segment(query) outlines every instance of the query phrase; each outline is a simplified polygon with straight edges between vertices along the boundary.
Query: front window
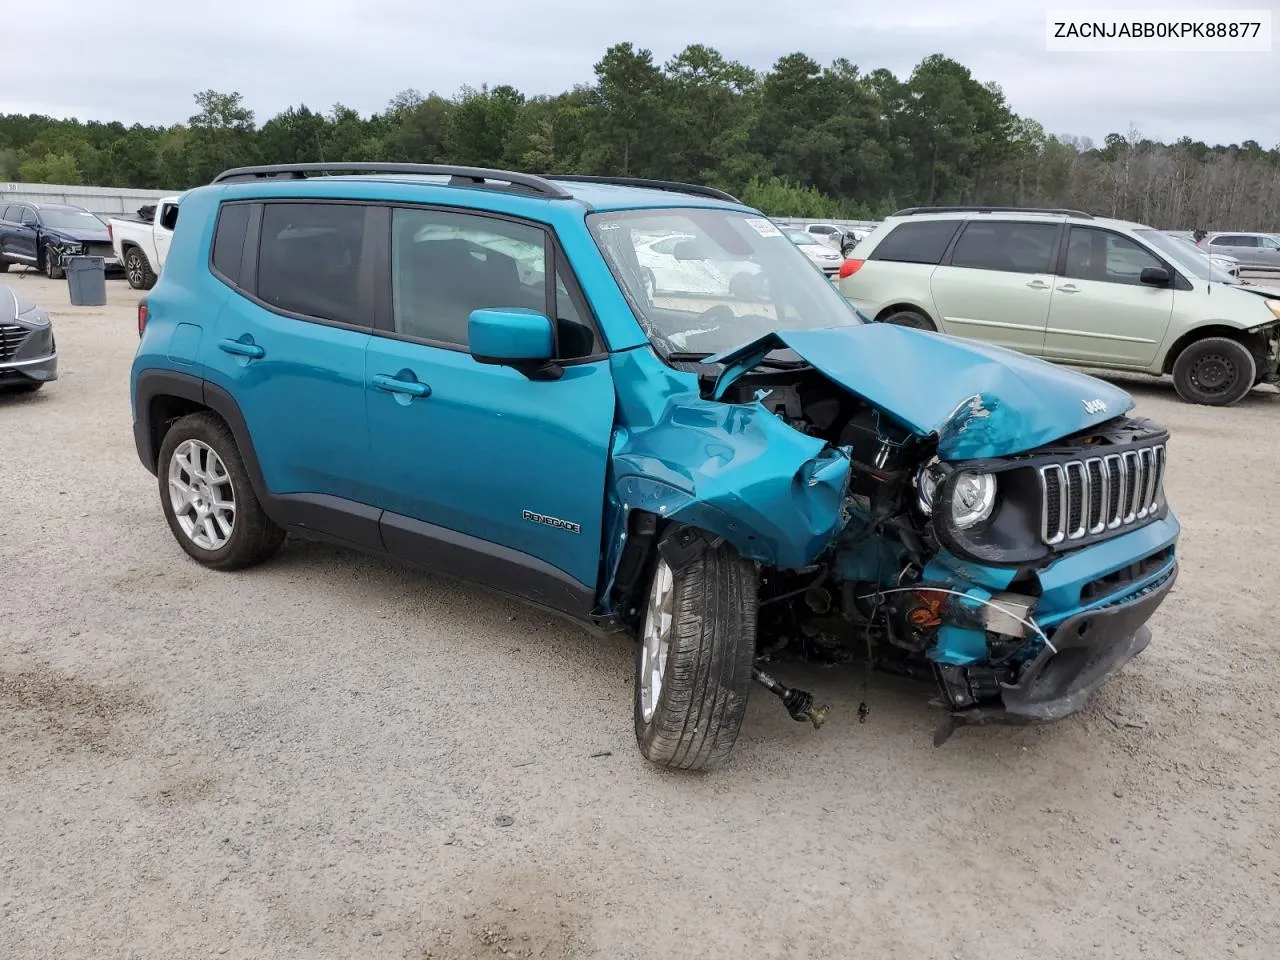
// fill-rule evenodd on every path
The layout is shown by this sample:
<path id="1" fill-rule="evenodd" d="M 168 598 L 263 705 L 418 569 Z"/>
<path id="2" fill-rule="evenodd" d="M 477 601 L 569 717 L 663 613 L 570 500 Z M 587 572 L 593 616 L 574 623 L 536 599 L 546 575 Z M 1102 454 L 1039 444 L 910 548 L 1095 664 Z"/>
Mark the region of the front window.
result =
<path id="1" fill-rule="evenodd" d="M 45 209 L 41 210 L 41 218 L 45 227 L 60 230 L 102 230 L 104 225 L 100 219 L 87 211 Z"/>
<path id="2" fill-rule="evenodd" d="M 587 223 L 609 266 L 650 339 L 667 355 L 710 355 L 737 347 L 777 330 L 795 330 L 854 325 L 862 322 L 854 308 L 771 221 L 740 212 L 706 209 L 657 209 L 591 214 Z"/>
<path id="3" fill-rule="evenodd" d="M 1192 242 L 1177 238 L 1153 229 L 1134 230 L 1135 235 L 1150 244 L 1175 263 L 1180 269 L 1200 280 L 1238 285 L 1239 281 L 1217 267 L 1209 258 L 1208 254 Z"/>

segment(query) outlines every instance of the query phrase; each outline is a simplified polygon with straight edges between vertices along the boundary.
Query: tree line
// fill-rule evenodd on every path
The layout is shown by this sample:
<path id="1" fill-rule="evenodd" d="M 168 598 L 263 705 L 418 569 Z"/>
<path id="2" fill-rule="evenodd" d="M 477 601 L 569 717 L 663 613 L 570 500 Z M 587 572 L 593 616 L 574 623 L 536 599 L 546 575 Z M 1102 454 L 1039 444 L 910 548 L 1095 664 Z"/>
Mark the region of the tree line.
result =
<path id="1" fill-rule="evenodd" d="M 1108 135 L 1100 146 L 1085 138 L 1049 135 L 1036 121 L 1014 114 L 996 82 L 981 83 L 961 64 L 938 53 L 923 59 L 905 81 L 884 68 L 866 72 L 842 58 L 825 67 L 800 52 L 781 57 L 768 72 L 757 72 L 704 45 L 692 45 L 661 65 L 649 51 L 625 42 L 611 47 L 594 67 L 594 81 L 552 96 L 527 96 L 511 86 L 464 88 L 452 97 L 406 89 L 370 117 L 339 103 L 324 113 L 299 104 L 258 125 L 240 94 L 207 90 L 195 95 L 197 111 L 186 123 L 163 127 L 57 119 L 44 116 L 0 115 L 0 180 L 180 190 L 206 182 L 223 169 L 246 164 L 331 160 L 446 162 L 528 171 L 632 176 L 700 182 L 727 190 L 774 216 L 875 219 L 909 205 L 974 203 L 1069 207 L 1173 229 L 1275 230 L 1280 227 L 1280 146 L 1265 150 L 1256 141 L 1212 146 L 1185 137 L 1170 145 L 1144 138 L 1136 128 Z"/>

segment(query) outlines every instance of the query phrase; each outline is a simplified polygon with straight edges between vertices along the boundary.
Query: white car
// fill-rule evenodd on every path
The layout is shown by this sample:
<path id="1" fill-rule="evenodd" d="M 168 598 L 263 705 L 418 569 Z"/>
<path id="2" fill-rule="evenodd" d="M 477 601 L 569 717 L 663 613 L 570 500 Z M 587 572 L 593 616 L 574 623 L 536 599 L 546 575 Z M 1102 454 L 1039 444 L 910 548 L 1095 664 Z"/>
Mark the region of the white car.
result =
<path id="1" fill-rule="evenodd" d="M 790 230 L 785 235 L 805 254 L 807 258 L 825 274 L 829 276 L 836 275 L 844 261 L 842 254 L 806 231 Z"/>
<path id="2" fill-rule="evenodd" d="M 757 287 L 753 275 L 760 271 L 757 264 L 677 256 L 680 246 L 687 243 L 696 242 L 696 238 L 686 234 L 667 234 L 640 241 L 635 244 L 636 255 L 642 269 L 642 281 L 646 295 L 651 298 L 657 294 L 723 294 L 727 292 L 743 296 L 752 295 Z"/>

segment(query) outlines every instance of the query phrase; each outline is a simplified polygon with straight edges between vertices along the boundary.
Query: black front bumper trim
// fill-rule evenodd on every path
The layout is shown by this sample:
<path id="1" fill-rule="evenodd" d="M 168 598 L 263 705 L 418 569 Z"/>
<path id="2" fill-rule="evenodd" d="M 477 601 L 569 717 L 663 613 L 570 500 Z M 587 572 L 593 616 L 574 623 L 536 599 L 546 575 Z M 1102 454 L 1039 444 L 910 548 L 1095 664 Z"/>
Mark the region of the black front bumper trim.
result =
<path id="1" fill-rule="evenodd" d="M 1002 684 L 1001 705 L 987 704 L 952 712 L 948 721 L 934 739 L 939 746 L 957 725 L 1021 724 L 1057 721 L 1080 711 L 1107 676 L 1143 651 L 1150 642 L 1151 632 L 1146 623 L 1167 596 L 1176 580 L 1178 569 L 1176 564 L 1161 582 L 1131 600 L 1078 614 L 1060 624 L 1050 637 L 1053 648 L 1047 645 L 1023 670 L 1016 684 Z"/>

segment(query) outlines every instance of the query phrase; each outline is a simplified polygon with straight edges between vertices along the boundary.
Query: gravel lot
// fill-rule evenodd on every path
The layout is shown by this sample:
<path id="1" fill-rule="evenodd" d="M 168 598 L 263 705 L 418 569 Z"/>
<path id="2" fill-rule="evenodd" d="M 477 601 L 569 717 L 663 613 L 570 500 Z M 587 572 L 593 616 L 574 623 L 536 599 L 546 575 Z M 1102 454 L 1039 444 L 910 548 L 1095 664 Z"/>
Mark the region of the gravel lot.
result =
<path id="1" fill-rule="evenodd" d="M 1280 676 L 1275 653 L 1280 563 L 1269 541 L 1280 524 L 1279 392 L 1261 387 L 1231 410 L 1181 405 L 1168 382 L 1125 377 L 1143 412 L 1173 428 L 1168 490 L 1184 526 L 1181 579 L 1156 618 L 1154 644 L 1103 689 L 1086 712 L 1049 729 L 964 729 L 935 750 L 928 689 L 884 676 L 872 680 L 868 722 L 857 723 L 860 671 L 787 668 L 782 678 L 810 687 L 834 708 L 821 733 L 792 722 L 763 690 L 753 699 L 733 763 L 710 776 L 666 774 L 644 763 L 633 746 L 629 644 L 601 640 L 487 593 L 329 547 L 292 541 L 270 565 L 242 574 L 209 573 L 184 557 L 161 518 L 155 482 L 136 461 L 130 430 L 127 371 L 136 345 L 135 292 L 112 280 L 107 308 L 70 308 L 64 284 L 10 272 L 6 279 L 54 313 L 62 378 L 32 398 L 0 400 L 0 624 L 0 957 L 596 958 L 665 957 L 836 958 L 1274 958 L 1280 937 Z"/>

